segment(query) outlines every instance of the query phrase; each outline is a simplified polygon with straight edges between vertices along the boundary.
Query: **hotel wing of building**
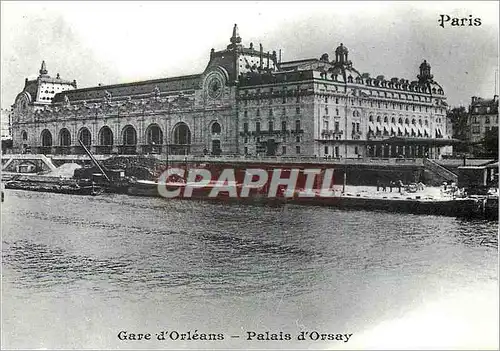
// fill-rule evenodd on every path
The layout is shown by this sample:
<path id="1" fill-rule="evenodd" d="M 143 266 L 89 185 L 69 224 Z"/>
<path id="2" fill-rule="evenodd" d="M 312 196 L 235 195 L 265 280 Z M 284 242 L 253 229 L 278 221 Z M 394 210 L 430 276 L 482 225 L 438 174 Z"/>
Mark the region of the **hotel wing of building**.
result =
<path id="1" fill-rule="evenodd" d="M 275 52 L 264 52 L 262 45 L 243 47 L 236 24 L 226 50 L 211 51 L 209 62 L 203 74 L 77 89 L 76 81 L 63 81 L 60 77 L 50 78 L 44 63 L 36 80 L 26 80 L 24 89 L 17 97 L 13 106 L 13 131 L 14 147 L 18 150 L 49 154 L 82 153 L 78 138 L 98 154 L 137 154 L 141 153 L 180 154 L 239 154 L 267 156 L 368 157 L 427 156 L 432 158 L 451 153 L 451 127 L 446 118 L 447 106 L 443 88 L 433 80 L 430 65 L 424 60 L 415 81 L 397 78 L 371 77 L 366 73 L 360 74 L 349 59 L 348 49 L 342 44 L 335 50 L 335 60 L 324 53 L 321 58 L 282 62 Z"/>
<path id="2" fill-rule="evenodd" d="M 498 104 L 499 106 L 498 95 L 494 95 L 494 99 L 483 99 L 479 97 L 472 97 L 471 105 L 469 107 L 469 116 L 468 120 L 469 134 L 469 140 L 472 142 L 478 142 L 482 141 L 488 131 L 494 129 L 498 129 Z"/>

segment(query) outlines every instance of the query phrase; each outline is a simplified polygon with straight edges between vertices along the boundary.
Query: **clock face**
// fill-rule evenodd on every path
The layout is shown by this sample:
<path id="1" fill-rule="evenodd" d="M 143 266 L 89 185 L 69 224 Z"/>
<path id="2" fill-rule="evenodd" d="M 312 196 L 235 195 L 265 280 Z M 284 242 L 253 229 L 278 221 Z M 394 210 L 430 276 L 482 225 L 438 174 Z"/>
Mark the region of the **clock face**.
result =
<path id="1" fill-rule="evenodd" d="M 209 79 L 207 87 L 207 91 L 210 98 L 214 99 L 219 98 L 222 94 L 223 83 L 222 82 L 220 78 L 216 76 L 214 76 Z"/>

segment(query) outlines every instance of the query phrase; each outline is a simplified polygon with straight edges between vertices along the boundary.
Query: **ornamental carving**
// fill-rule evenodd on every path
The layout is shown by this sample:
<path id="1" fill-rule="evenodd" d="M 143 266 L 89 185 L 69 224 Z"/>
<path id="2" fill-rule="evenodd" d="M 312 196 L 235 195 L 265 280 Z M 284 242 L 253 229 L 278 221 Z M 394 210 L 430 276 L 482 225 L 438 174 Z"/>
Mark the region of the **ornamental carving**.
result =
<path id="1" fill-rule="evenodd" d="M 105 93 L 104 100 L 105 102 L 109 104 L 111 102 L 112 94 L 106 90 L 104 93 Z"/>

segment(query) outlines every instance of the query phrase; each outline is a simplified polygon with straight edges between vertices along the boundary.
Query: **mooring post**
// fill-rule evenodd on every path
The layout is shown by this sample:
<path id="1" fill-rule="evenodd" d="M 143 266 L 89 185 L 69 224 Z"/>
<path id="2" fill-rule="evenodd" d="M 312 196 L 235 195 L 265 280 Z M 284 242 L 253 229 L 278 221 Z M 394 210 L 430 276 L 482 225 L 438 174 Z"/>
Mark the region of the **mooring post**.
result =
<path id="1" fill-rule="evenodd" d="M 343 193 L 345 193 L 346 181 L 346 171 L 344 168 L 343 181 Z"/>

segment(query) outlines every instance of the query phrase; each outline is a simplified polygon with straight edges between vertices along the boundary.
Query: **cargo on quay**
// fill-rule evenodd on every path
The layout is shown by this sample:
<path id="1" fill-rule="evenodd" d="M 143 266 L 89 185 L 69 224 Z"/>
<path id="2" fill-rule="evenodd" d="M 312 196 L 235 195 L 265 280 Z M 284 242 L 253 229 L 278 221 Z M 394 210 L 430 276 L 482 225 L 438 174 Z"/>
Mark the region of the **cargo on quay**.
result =
<path id="1" fill-rule="evenodd" d="M 418 190 L 417 184 L 424 185 L 410 180 L 425 172 L 417 167 L 425 168 L 426 162 L 409 164 L 409 160 L 403 159 L 399 162 L 368 160 L 375 165 L 367 164 L 367 160 L 361 160 L 356 163 L 339 165 L 319 160 L 289 160 L 283 162 L 268 160 L 241 160 L 221 162 L 217 159 L 185 160 L 171 160 L 169 164 L 153 159 L 122 158 L 99 160 L 82 145 L 93 163 L 90 167 L 82 167 L 75 163 L 64 163 L 61 167 L 73 164 L 78 167 L 71 171 L 71 182 L 93 185 L 108 192 L 142 196 L 162 196 L 158 189 L 180 190 L 176 198 L 183 199 L 248 203 L 281 204 L 286 203 L 317 206 L 329 206 L 344 209 L 375 210 L 408 213 L 497 219 L 498 215 L 498 196 L 488 194 L 485 190 L 491 184 L 481 183 L 483 179 L 489 178 L 497 166 L 491 165 L 463 170 L 467 177 L 460 177 L 461 186 L 449 184 L 450 188 L 443 193 L 438 188 L 426 187 L 426 191 Z M 6 184 L 8 188 L 13 186 L 30 190 L 58 192 L 59 177 L 50 177 L 38 175 L 24 175 L 25 185 L 21 186 L 17 183 Z M 236 195 L 231 196 L 227 191 L 218 191 L 215 197 L 209 195 L 221 184 L 217 183 L 229 169 L 233 173 L 227 180 L 233 184 Z M 266 182 L 258 184 L 245 184 L 247 171 L 258 169 L 269 175 Z M 189 179 L 189 171 L 202 170 L 210 173 L 210 180 L 202 186 L 192 184 L 200 181 L 196 177 Z M 161 173 L 170 168 L 184 170 L 186 174 L 161 181 Z M 269 189 L 272 177 L 277 171 L 282 181 L 270 195 Z M 371 191 L 353 185 L 365 180 L 367 173 L 372 180 Z M 315 196 L 297 196 L 303 189 L 311 189 Z M 286 179 L 292 176 L 292 171 L 296 171 L 293 188 L 288 186 Z M 189 197 L 184 196 L 185 188 L 191 188 Z M 327 196 L 321 193 L 322 189 L 333 191 Z M 476 188 L 481 188 L 481 193 L 474 197 Z M 241 191 L 246 188 L 247 196 L 241 197 Z M 380 191 L 375 192 L 373 184 L 376 182 Z M 316 171 L 314 179 L 307 177 Z M 324 179 L 328 171 L 331 179 Z"/>

